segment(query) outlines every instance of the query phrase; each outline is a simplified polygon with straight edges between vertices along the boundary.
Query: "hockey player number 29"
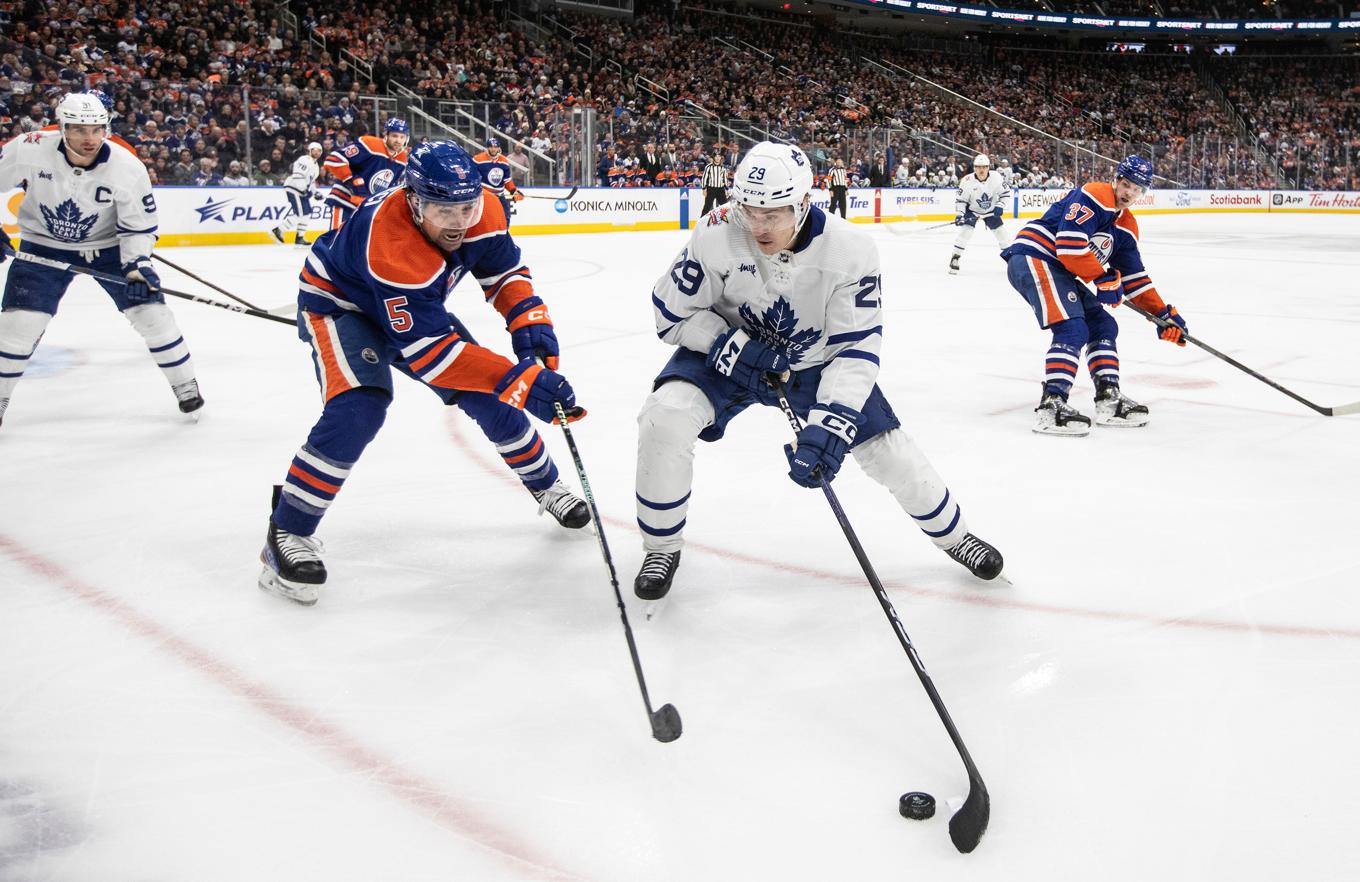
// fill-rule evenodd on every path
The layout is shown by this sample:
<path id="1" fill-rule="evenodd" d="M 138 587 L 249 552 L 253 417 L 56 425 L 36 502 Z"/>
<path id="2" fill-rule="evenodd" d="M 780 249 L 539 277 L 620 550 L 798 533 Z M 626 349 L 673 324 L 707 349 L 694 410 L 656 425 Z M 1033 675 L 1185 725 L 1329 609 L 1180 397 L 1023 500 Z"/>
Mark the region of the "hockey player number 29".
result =
<path id="1" fill-rule="evenodd" d="M 855 302 L 856 307 L 877 308 L 882 304 L 876 293 L 879 289 L 881 276 L 875 275 L 862 277 L 858 283 L 861 287 L 856 295 Z"/>
<path id="2" fill-rule="evenodd" d="M 389 321 L 393 330 L 400 333 L 410 330 L 415 325 L 407 307 L 408 299 L 404 296 L 387 298 L 384 302 Z"/>
<path id="3" fill-rule="evenodd" d="M 672 267 L 671 276 L 673 282 L 681 293 L 687 296 L 694 296 L 697 292 L 704 279 L 704 272 L 699 262 L 688 259 L 688 249 L 683 249 L 679 259 Z"/>

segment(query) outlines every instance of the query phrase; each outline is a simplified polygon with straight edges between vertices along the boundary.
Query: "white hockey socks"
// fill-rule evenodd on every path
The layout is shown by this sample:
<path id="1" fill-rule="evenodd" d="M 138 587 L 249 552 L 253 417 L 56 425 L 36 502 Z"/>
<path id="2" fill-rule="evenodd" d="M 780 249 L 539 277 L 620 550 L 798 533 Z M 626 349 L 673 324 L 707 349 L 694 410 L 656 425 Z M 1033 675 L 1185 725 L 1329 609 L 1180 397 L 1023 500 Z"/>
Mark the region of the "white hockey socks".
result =
<path id="1" fill-rule="evenodd" d="M 196 378 L 189 351 L 170 309 L 164 303 L 152 303 L 131 307 L 122 313 L 144 339 L 152 356 L 173 388 Z"/>
<path id="2" fill-rule="evenodd" d="M 7 310 L 0 313 L 0 400 L 8 400 L 27 367 L 28 362 L 52 317 L 46 313 L 30 310 Z"/>
<path id="3" fill-rule="evenodd" d="M 947 549 L 958 543 L 969 532 L 960 508 L 942 479 L 911 438 L 900 427 L 882 433 L 854 449 L 853 454 L 863 470 L 870 478 L 886 487 L 915 523 L 938 548 Z"/>
<path id="4" fill-rule="evenodd" d="M 672 381 L 663 385 L 649 396 L 638 417 L 639 432 L 636 483 L 637 522 L 644 535 L 644 549 L 648 552 L 675 552 L 681 549 L 693 476 L 694 454 L 699 432 L 713 421 L 715 414 L 711 404 L 699 388 L 685 381 Z"/>
<path id="5" fill-rule="evenodd" d="M 960 255 L 965 251 L 967 243 L 970 241 L 975 232 L 975 225 L 964 224 L 960 226 L 953 247 L 955 253 Z"/>

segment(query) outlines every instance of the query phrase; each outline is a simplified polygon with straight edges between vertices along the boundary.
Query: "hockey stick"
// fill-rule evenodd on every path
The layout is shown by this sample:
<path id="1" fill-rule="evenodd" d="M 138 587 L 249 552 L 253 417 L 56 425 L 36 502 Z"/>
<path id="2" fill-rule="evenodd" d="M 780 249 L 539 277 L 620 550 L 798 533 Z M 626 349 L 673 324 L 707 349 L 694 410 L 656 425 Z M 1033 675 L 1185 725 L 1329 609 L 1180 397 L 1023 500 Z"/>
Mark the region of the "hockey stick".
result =
<path id="1" fill-rule="evenodd" d="M 86 275 L 104 282 L 127 286 L 127 280 L 123 277 L 20 251 L 15 255 L 15 259 L 37 264 L 73 273 Z M 296 326 L 296 322 L 259 310 L 222 302 L 215 300 L 162 287 L 160 293 L 238 313 Z"/>
<path id="2" fill-rule="evenodd" d="M 894 222 L 887 224 L 889 231 L 897 236 L 906 235 L 934 230 L 949 226 L 956 226 L 953 220 L 918 229 L 898 229 L 898 224 L 903 222 Z"/>
<path id="3" fill-rule="evenodd" d="M 561 427 L 573 460 L 595 527 L 599 546 L 608 569 L 630 654 L 654 738 L 663 743 L 672 742 L 682 735 L 682 723 L 677 708 L 668 703 L 657 709 L 653 709 L 634 636 L 630 624 L 601 519 L 580 454 L 568 425 L 567 415 L 560 402 L 555 402 L 557 421 Z"/>
<path id="4" fill-rule="evenodd" d="M 524 192 L 522 195 L 526 198 L 532 199 L 559 200 L 568 200 L 575 196 L 579 189 L 579 186 L 573 186 L 569 192 L 563 196 L 541 195 Z"/>
<path id="5" fill-rule="evenodd" d="M 267 311 L 257 306 L 190 271 L 165 258 L 158 253 L 153 253 L 152 257 L 157 260 L 176 270 L 182 274 L 208 287 L 249 308 L 261 311 Z"/>
<path id="6" fill-rule="evenodd" d="M 1336 407 L 1326 407 L 1314 403 L 1266 377 L 1182 330 L 1182 338 L 1255 378 L 1313 410 L 1325 416 L 1339 416 L 1360 413 L 1360 401 Z M 1163 319 L 1129 300 L 1125 300 L 1124 304 L 1138 314 L 1164 328 L 1177 326 L 1172 322 Z"/>
<path id="7" fill-rule="evenodd" d="M 987 828 L 990 814 L 990 797 L 984 782 L 886 592 L 856 535 L 834 491 L 819 475 L 820 486 L 855 555 L 927 694 L 963 761 L 969 778 L 969 793 L 963 805 L 950 820 L 949 829 L 951 839 L 959 852 L 967 854 L 976 848 Z M 796 435 L 802 429 L 802 423 L 789 403 L 781 379 L 770 374 L 770 381 L 778 395 L 779 404 Z"/>

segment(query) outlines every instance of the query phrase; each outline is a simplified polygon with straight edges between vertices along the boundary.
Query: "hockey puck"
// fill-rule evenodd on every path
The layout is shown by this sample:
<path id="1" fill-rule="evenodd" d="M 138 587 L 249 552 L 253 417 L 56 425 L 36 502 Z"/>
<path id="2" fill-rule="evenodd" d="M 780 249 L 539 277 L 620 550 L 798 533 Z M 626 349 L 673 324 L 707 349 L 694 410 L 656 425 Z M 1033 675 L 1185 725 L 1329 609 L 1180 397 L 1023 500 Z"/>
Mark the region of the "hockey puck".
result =
<path id="1" fill-rule="evenodd" d="M 935 800 L 931 795 L 923 792 L 909 792 L 902 795 L 899 800 L 899 813 L 902 817 L 914 820 L 925 820 L 933 817 L 935 810 Z"/>

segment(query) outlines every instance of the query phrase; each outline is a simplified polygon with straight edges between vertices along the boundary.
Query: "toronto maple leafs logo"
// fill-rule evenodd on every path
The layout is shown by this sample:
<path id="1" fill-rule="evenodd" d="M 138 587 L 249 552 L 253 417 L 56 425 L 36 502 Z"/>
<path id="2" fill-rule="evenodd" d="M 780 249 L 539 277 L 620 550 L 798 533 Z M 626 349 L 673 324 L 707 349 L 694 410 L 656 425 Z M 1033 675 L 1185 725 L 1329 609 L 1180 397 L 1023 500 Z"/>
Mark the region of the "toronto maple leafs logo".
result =
<path id="1" fill-rule="evenodd" d="M 70 198 L 57 205 L 54 211 L 45 205 L 40 205 L 42 216 L 52 238 L 68 242 L 82 242 L 88 237 L 92 228 L 98 219 L 97 210 L 88 216 L 83 216 L 78 205 Z"/>
<path id="2" fill-rule="evenodd" d="M 812 327 L 798 331 L 798 319 L 795 311 L 787 300 L 781 297 L 757 316 L 748 303 L 739 306 L 739 312 L 748 332 L 754 337 L 783 351 L 792 366 L 798 364 L 807 350 L 819 342 L 822 337 L 822 330 Z"/>

